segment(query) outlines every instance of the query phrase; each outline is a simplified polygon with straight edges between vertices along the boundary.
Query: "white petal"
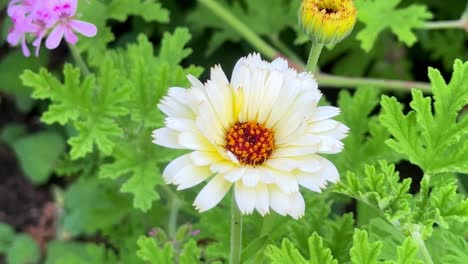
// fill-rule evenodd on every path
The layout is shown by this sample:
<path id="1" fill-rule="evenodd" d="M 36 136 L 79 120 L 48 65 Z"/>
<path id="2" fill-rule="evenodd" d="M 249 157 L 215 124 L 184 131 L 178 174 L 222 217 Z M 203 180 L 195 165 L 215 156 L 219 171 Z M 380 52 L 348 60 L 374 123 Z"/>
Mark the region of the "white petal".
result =
<path id="1" fill-rule="evenodd" d="M 339 178 L 339 174 L 337 169 L 333 163 L 323 157 L 317 156 L 322 166 L 322 168 L 320 172 L 327 180 L 334 183 L 338 182 Z"/>
<path id="2" fill-rule="evenodd" d="M 199 79 L 194 76 L 190 74 L 186 76 L 188 77 L 187 78 L 192 85 L 191 89 L 195 91 L 200 94 L 200 93 L 203 94 L 206 92 L 204 92 L 205 88 L 203 84 Z"/>
<path id="3" fill-rule="evenodd" d="M 191 119 L 183 118 L 172 117 L 168 117 L 165 119 L 165 123 L 167 127 L 176 131 L 184 132 L 185 131 L 195 131 L 196 129 L 195 121 Z"/>
<path id="4" fill-rule="evenodd" d="M 335 138 L 322 136 L 321 139 L 321 145 L 320 143 L 318 150 L 317 148 L 317 153 L 331 154 L 335 154 L 340 152 L 343 150 L 344 144 L 340 141 L 336 139 Z"/>
<path id="5" fill-rule="evenodd" d="M 272 185 L 268 186 L 269 195 L 270 207 L 279 214 L 282 215 L 286 215 L 288 212 L 290 207 L 289 196 L 283 192 L 277 187 Z"/>
<path id="6" fill-rule="evenodd" d="M 158 105 L 159 109 L 168 116 L 185 118 L 192 119 L 194 118 L 194 112 L 187 106 L 193 105 L 198 103 L 193 101 L 196 100 L 190 94 L 190 90 L 185 89 L 177 87 L 171 87 L 168 92 L 168 96 L 165 96 Z"/>
<path id="7" fill-rule="evenodd" d="M 255 207 L 256 196 L 256 192 L 255 188 L 245 186 L 241 182 L 237 182 L 235 185 L 235 197 L 238 207 L 242 214 L 251 214 L 253 211 Z"/>
<path id="8" fill-rule="evenodd" d="M 264 184 L 259 184 L 256 188 L 256 190 L 255 209 L 261 214 L 259 215 L 265 216 L 268 212 L 269 214 L 269 195 L 267 186 Z"/>
<path id="9" fill-rule="evenodd" d="M 303 130 L 304 134 L 296 136 L 297 137 L 287 137 L 288 140 L 278 140 L 278 146 L 282 147 L 297 146 L 318 146 L 321 142 L 321 137 L 313 134 L 306 134 Z"/>
<path id="10" fill-rule="evenodd" d="M 178 139 L 178 143 L 188 149 L 197 150 L 212 150 L 214 149 L 210 142 L 202 135 L 200 133 L 196 132 L 183 132 L 179 134 Z"/>
<path id="11" fill-rule="evenodd" d="M 296 193 L 291 194 L 289 198 L 290 200 L 290 208 L 289 215 L 291 215 L 294 219 L 298 219 L 304 216 L 305 210 L 305 202 L 300 192 L 296 192 Z"/>
<path id="12" fill-rule="evenodd" d="M 295 146 L 291 147 L 282 147 L 274 150 L 272 154 L 271 158 L 285 158 L 299 156 L 303 156 L 316 153 L 318 149 L 318 147 L 314 146 Z"/>
<path id="13" fill-rule="evenodd" d="M 152 136 L 154 139 L 152 142 L 155 144 L 166 147 L 176 149 L 184 149 L 185 147 L 178 143 L 178 139 L 179 133 L 171 129 L 163 127 L 154 131 L 153 130 Z"/>
<path id="14" fill-rule="evenodd" d="M 340 109 L 336 107 L 330 106 L 321 106 L 316 108 L 311 117 L 311 121 L 315 121 L 314 122 L 325 120 L 331 118 L 340 114 Z"/>
<path id="15" fill-rule="evenodd" d="M 177 190 L 182 190 L 193 187 L 193 186 L 197 185 L 210 177 L 213 173 L 208 166 L 188 166 L 181 169 L 174 177 L 174 184 L 178 186 Z"/>
<path id="16" fill-rule="evenodd" d="M 242 181 L 245 186 L 250 187 L 255 187 L 260 179 L 261 178 L 262 172 L 260 169 L 254 168 L 246 168 L 245 172 L 242 177 Z"/>
<path id="17" fill-rule="evenodd" d="M 192 161 L 195 165 L 202 166 L 209 165 L 220 161 L 224 158 L 217 153 L 218 152 L 198 151 L 193 151 L 190 156 Z"/>
<path id="18" fill-rule="evenodd" d="M 265 87 L 267 87 L 266 92 L 263 94 L 262 103 L 260 107 L 257 119 L 258 123 L 264 123 L 268 117 L 277 99 L 283 83 L 283 75 L 276 72 L 275 73 L 271 73 L 266 82 Z"/>
<path id="19" fill-rule="evenodd" d="M 316 155 L 312 154 L 313 155 L 302 156 L 298 156 L 287 158 L 271 158 L 266 161 L 266 165 L 277 170 L 285 172 L 289 172 L 298 169 L 305 172 L 315 172 L 321 169 L 321 164 L 319 160 Z"/>
<path id="20" fill-rule="evenodd" d="M 322 192 L 320 190 L 326 186 L 326 178 L 318 173 L 307 174 L 303 173 L 305 174 L 301 174 L 297 175 L 297 179 L 299 184 L 304 187 L 312 191 L 318 192 Z"/>
<path id="21" fill-rule="evenodd" d="M 310 126 L 309 131 L 311 133 L 322 133 L 328 131 L 333 130 L 337 128 L 342 124 L 337 121 L 329 119 L 325 120 L 323 120 L 321 121 L 315 122 Z"/>
<path id="22" fill-rule="evenodd" d="M 288 110 L 275 125 L 275 138 L 281 139 L 288 136 L 300 127 L 301 123 L 305 122 L 308 117 L 317 103 L 316 98 L 317 98 L 316 93 L 312 90 L 310 90 L 300 94 L 299 93 L 297 98 L 292 102 L 292 105 L 288 106 Z"/>
<path id="23" fill-rule="evenodd" d="M 294 159 L 288 158 L 270 158 L 264 163 L 267 165 L 272 168 L 282 171 L 288 172 L 293 170 L 297 167 L 297 163 Z"/>
<path id="24" fill-rule="evenodd" d="M 211 69 L 211 77 L 205 85 L 207 94 L 211 104 L 223 128 L 223 129 L 227 129 L 234 123 L 233 108 L 233 92 L 222 69 L 218 66 L 216 66 Z"/>
<path id="25" fill-rule="evenodd" d="M 199 107 L 200 114 L 198 116 L 196 120 L 196 124 L 200 132 L 211 142 L 216 145 L 220 146 L 224 146 L 225 142 L 226 130 L 221 123 L 214 110 L 210 103 L 205 101 L 200 104 Z"/>
<path id="26" fill-rule="evenodd" d="M 244 167 L 240 167 L 232 170 L 224 174 L 226 175 L 224 176 L 226 180 L 233 183 L 241 179 L 243 176 L 245 172 L 245 168 Z"/>
<path id="27" fill-rule="evenodd" d="M 322 169 L 322 166 L 320 160 L 321 157 L 317 155 L 310 155 L 306 156 L 297 157 L 293 158 L 298 162 L 298 169 L 304 172 L 306 172 L 311 173 L 316 172 Z"/>
<path id="28" fill-rule="evenodd" d="M 295 175 L 291 173 L 274 171 L 270 171 L 270 173 L 273 177 L 276 184 L 281 190 L 283 192 L 287 194 L 299 191 L 299 187 L 296 176 Z"/>
<path id="29" fill-rule="evenodd" d="M 232 162 L 226 161 L 222 161 L 211 165 L 211 170 L 215 172 L 223 173 L 223 174 L 228 172 L 236 168 L 236 167 Z"/>
<path id="30" fill-rule="evenodd" d="M 181 169 L 182 168 L 193 165 L 192 164 L 192 162 L 190 158 L 190 153 L 181 156 L 175 159 L 167 165 L 162 174 L 163 178 L 166 183 L 171 184 L 174 182 L 174 178 Z"/>
<path id="31" fill-rule="evenodd" d="M 231 183 L 224 180 L 223 175 L 218 174 L 218 175 L 208 182 L 208 183 L 200 192 L 196 198 L 193 204 L 198 211 L 202 212 L 206 211 L 217 205 L 222 199 L 231 187 Z"/>

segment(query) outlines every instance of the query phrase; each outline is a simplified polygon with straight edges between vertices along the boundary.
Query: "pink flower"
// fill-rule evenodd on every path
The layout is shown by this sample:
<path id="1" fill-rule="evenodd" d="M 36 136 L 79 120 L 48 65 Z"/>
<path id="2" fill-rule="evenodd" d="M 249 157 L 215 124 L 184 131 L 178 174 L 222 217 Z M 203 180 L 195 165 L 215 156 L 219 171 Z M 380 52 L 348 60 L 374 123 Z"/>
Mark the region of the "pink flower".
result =
<path id="1" fill-rule="evenodd" d="M 13 27 L 11 28 L 7 37 L 7 41 L 14 46 L 21 43 L 24 56 L 29 56 L 30 54 L 27 44 L 28 35 L 35 39 L 31 44 L 36 48 L 35 55 L 38 56 L 39 50 L 43 39 L 47 37 L 45 46 L 49 49 L 55 49 L 60 43 L 63 36 L 67 42 L 73 45 L 78 41 L 78 36 L 74 33 L 79 33 L 84 36 L 91 37 L 95 36 L 97 32 L 97 28 L 93 24 L 83 21 L 75 19 L 77 7 L 77 0 L 11 0 L 8 6 L 7 13 L 13 22 Z"/>
<path id="2" fill-rule="evenodd" d="M 25 17 L 25 15 L 18 11 L 12 19 L 13 23 L 13 28 L 10 29 L 7 37 L 7 41 L 10 45 L 15 46 L 21 43 L 22 51 L 25 57 L 30 57 L 30 52 L 27 46 L 26 41 L 26 34 L 35 30 L 34 26 L 29 19 Z"/>
<path id="3" fill-rule="evenodd" d="M 51 8 L 52 12 L 58 19 L 58 23 L 56 27 L 51 31 L 46 41 L 46 46 L 48 49 L 52 49 L 56 48 L 59 44 L 63 36 L 67 42 L 74 45 L 78 40 L 78 38 L 74 32 L 77 32 L 85 36 L 90 37 L 95 36 L 97 32 L 97 28 L 92 24 L 84 21 L 73 19 L 75 15 L 77 6 L 77 0 L 54 0 L 50 1 L 52 4 Z"/>
<path id="4" fill-rule="evenodd" d="M 50 28 L 56 23 L 58 19 L 45 7 L 39 4 L 37 4 L 34 10 L 31 11 L 32 22 L 36 27 L 33 35 L 36 37 L 32 44 L 36 47 L 35 55 L 38 56 L 40 47 L 42 40 L 45 36 Z"/>

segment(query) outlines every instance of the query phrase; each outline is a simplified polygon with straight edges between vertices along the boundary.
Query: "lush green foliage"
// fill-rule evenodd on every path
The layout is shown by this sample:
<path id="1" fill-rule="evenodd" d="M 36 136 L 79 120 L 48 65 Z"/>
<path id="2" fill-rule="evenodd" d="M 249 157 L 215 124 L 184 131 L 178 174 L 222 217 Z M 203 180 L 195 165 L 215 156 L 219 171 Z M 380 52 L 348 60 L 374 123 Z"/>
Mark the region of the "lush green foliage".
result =
<path id="1" fill-rule="evenodd" d="M 17 120 L 1 127 L 0 138 L 18 158 L 18 165 L 31 182 L 37 185 L 60 181 L 54 188 L 54 203 L 59 208 L 56 237 L 41 248 L 31 236 L 0 221 L 0 253 L 10 263 L 40 263 L 42 252 L 44 262 L 53 264 L 70 263 L 226 263 L 229 256 L 229 195 L 215 208 L 199 215 L 190 205 L 199 189 L 178 192 L 163 183 L 161 173 L 167 163 L 183 153 L 151 144 L 151 131 L 164 125 L 163 116 L 156 106 L 169 87 L 188 87 L 187 74 L 205 79 L 209 67 L 220 62 L 227 74 L 237 58 L 253 50 L 244 36 L 200 0 L 187 7 L 178 1 L 94 0 L 80 2 L 80 11 L 84 19 L 97 25 L 99 32 L 96 38 L 79 40 L 78 47 L 90 70 L 89 75 L 70 61 L 54 61 L 48 52 L 41 52 L 41 58 L 24 58 L 16 50 L 0 56 L 0 91 L 13 97 L 19 113 L 39 116 L 43 125 L 31 127 Z M 431 94 L 416 89 L 394 93 L 369 85 L 358 85 L 354 91 L 344 89 L 338 93 L 323 87 L 324 96 L 342 109 L 338 119 L 350 128 L 343 153 L 327 156 L 340 170 L 341 181 L 321 194 L 303 190 L 307 213 L 298 221 L 272 213 L 264 217 L 256 214 L 244 216 L 242 263 L 310 263 L 314 264 L 363 263 L 409 264 L 430 263 L 465 263 L 468 258 L 468 201 L 466 197 L 468 166 L 468 63 L 456 58 L 466 59 L 466 31 L 452 29 L 430 32 L 424 30 L 425 23 L 432 18 L 439 20 L 458 18 L 465 3 L 441 4 L 426 1 L 378 0 L 355 0 L 359 17 L 354 32 L 344 42 L 325 50 L 320 62 L 326 72 L 343 75 L 430 81 Z M 296 24 L 299 0 L 287 1 L 222 0 L 217 2 L 254 33 L 291 59 L 306 58 L 309 47 L 308 40 Z M 0 35 L 5 35 L 9 25 L 5 22 Z M 428 72 L 422 62 L 434 65 Z"/>

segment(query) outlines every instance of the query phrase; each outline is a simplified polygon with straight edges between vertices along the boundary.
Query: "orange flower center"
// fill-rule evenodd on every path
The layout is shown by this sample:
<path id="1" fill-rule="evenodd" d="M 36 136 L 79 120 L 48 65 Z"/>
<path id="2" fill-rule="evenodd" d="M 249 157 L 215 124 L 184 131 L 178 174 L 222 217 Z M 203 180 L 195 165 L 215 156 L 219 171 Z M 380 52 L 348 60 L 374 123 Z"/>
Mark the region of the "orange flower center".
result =
<path id="1" fill-rule="evenodd" d="M 263 164 L 271 155 L 275 145 L 274 135 L 272 130 L 256 122 L 236 122 L 228 131 L 226 135 L 226 149 L 234 154 L 241 164 L 255 166 Z"/>

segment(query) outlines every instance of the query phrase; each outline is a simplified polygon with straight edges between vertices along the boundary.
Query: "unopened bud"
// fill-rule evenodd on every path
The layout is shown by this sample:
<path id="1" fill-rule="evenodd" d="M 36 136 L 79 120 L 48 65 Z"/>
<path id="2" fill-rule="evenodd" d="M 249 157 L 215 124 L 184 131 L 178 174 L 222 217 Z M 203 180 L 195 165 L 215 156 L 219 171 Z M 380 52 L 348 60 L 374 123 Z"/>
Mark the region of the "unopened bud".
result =
<path id="1" fill-rule="evenodd" d="M 357 18 L 356 9 L 352 0 L 302 0 L 298 15 L 299 17 L 299 24 L 307 36 L 314 42 L 326 45 L 335 44 L 339 42 L 349 35 L 353 28 Z"/>

